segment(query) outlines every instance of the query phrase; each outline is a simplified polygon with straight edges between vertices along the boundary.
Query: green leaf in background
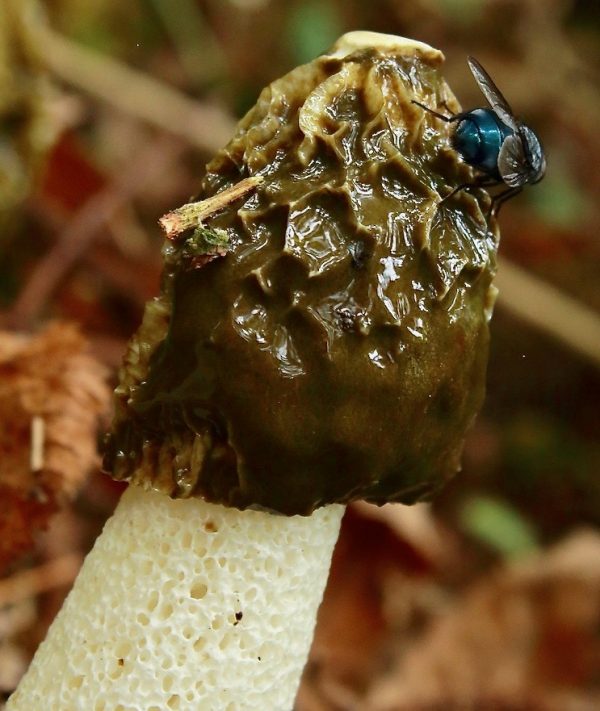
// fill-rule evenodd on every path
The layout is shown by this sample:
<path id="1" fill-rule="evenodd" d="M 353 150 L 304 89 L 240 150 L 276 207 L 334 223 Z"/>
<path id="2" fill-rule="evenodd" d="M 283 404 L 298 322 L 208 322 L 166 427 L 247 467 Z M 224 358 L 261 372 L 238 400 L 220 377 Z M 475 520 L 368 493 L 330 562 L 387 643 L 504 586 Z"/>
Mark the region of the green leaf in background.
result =
<path id="1" fill-rule="evenodd" d="M 537 215 L 548 224 L 559 228 L 563 227 L 574 229 L 584 221 L 592 212 L 592 207 L 589 196 L 575 183 L 572 177 L 564 167 L 554 164 L 542 182 L 529 192 L 529 199 Z"/>
<path id="2" fill-rule="evenodd" d="M 76 42 L 104 54 L 123 59 L 138 59 L 139 55 L 148 56 L 164 43 L 164 33 L 154 15 L 146 10 L 143 3 L 149 0 L 131 0 L 127 3 L 118 3 L 113 0 L 62 0 L 55 3 L 44 3 L 52 5 L 50 16 L 54 27 Z"/>
<path id="3" fill-rule="evenodd" d="M 492 548 L 505 557 L 516 557 L 537 550 L 537 537 L 532 525 L 522 517 L 520 513 L 506 502 L 499 499 L 488 497 L 474 497 L 465 502 L 460 513 L 460 521 L 463 528 L 466 532 Z"/>
<path id="4" fill-rule="evenodd" d="M 207 24 L 196 0 L 179 0 L 175 8 L 171 0 L 148 0 L 164 27 L 182 66 L 192 84 L 199 87 L 209 81 L 222 78 L 225 71 L 226 61 L 220 46 Z"/>
<path id="5" fill-rule="evenodd" d="M 290 53 L 293 64 L 302 64 L 310 61 L 328 49 L 343 32 L 340 20 L 332 4 L 325 4 L 317 0 L 309 0 L 311 1 L 298 3 L 290 13 L 287 28 L 288 38 L 287 43 L 290 48 Z"/>
<path id="6" fill-rule="evenodd" d="M 485 8 L 485 3 L 482 3 L 481 0 L 439 0 L 439 4 L 440 8 L 447 18 L 456 23 L 464 26 L 468 26 L 480 20 Z"/>

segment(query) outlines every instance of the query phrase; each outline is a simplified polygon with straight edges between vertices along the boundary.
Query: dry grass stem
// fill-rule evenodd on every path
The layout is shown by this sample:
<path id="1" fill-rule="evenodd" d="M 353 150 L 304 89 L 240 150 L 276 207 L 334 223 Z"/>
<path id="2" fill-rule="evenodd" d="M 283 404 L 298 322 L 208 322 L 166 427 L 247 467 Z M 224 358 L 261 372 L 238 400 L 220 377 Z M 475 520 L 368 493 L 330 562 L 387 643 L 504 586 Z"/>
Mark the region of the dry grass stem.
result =
<path id="1" fill-rule="evenodd" d="M 31 423 L 31 442 L 30 465 L 32 472 L 38 472 L 42 470 L 44 465 L 45 424 L 43 418 L 39 416 L 33 416 Z"/>

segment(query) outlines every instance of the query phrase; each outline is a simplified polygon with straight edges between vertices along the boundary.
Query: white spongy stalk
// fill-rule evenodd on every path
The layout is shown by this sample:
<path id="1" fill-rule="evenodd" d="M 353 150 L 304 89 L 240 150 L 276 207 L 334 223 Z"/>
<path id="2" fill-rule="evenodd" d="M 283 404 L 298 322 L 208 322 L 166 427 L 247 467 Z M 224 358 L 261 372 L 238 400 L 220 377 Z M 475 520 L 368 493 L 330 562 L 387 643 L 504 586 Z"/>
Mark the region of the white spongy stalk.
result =
<path id="1" fill-rule="evenodd" d="M 338 504 L 322 508 L 309 517 L 287 517 L 252 511 L 240 511 L 194 499 L 178 500 L 130 486 L 86 559 L 73 588 L 15 693 L 8 702 L 6 711 L 168 711 L 174 709 L 200 711 L 290 711 L 312 639 L 313 630 L 344 508 Z"/>

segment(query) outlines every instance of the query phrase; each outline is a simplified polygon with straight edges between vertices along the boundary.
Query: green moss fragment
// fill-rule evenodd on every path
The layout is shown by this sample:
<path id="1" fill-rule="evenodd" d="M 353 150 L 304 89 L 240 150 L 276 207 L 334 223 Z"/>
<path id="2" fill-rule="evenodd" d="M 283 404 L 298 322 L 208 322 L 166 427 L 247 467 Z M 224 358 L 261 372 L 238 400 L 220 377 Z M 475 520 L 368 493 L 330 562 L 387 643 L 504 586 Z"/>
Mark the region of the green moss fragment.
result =
<path id="1" fill-rule="evenodd" d="M 181 254 L 184 259 L 188 259 L 195 263 L 199 258 L 206 257 L 211 257 L 224 256 L 228 249 L 229 239 L 227 232 L 225 230 L 217 228 L 212 229 L 204 226 L 198 226 L 193 232 L 189 238 L 184 241 L 181 251 Z"/>

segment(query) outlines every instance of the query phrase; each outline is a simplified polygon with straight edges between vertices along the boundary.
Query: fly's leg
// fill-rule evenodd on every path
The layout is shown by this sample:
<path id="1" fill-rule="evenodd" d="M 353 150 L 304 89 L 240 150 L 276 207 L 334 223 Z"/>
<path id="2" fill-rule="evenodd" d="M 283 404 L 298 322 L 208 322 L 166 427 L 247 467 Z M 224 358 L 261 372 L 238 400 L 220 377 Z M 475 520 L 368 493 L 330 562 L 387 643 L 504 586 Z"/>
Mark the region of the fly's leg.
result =
<path id="1" fill-rule="evenodd" d="M 487 214 L 487 219 L 497 216 L 501 207 L 505 202 L 518 194 L 523 190 L 521 185 L 516 187 L 511 187 L 504 191 L 492 197 L 490 207 Z M 479 188 L 493 187 L 499 184 L 500 181 L 482 176 L 482 178 L 473 182 L 460 184 L 440 200 L 438 206 L 446 201 L 457 193 L 463 190 L 467 191 Z"/>
<path id="2" fill-rule="evenodd" d="M 410 102 L 419 106 L 424 110 L 429 113 L 435 116 L 446 123 L 450 123 L 455 122 L 459 120 L 463 117 L 463 114 L 458 114 L 447 116 L 436 111 L 432 109 L 426 105 L 416 100 L 413 100 Z M 447 107 L 444 101 L 445 109 Z"/>
<path id="3" fill-rule="evenodd" d="M 493 178 L 489 178 L 488 176 L 481 176 L 481 177 L 471 182 L 466 182 L 458 185 L 449 193 L 442 198 L 438 204 L 440 205 L 459 192 L 463 190 L 469 191 L 475 189 L 490 187 L 497 185 L 499 181 Z M 492 202 L 492 206 L 494 202 L 493 198 Z"/>
<path id="4" fill-rule="evenodd" d="M 502 205 L 508 200 L 520 193 L 524 187 L 518 186 L 516 187 L 511 187 L 504 191 L 494 196 L 488 214 L 488 218 L 492 216 L 497 217 L 497 216 Z"/>

